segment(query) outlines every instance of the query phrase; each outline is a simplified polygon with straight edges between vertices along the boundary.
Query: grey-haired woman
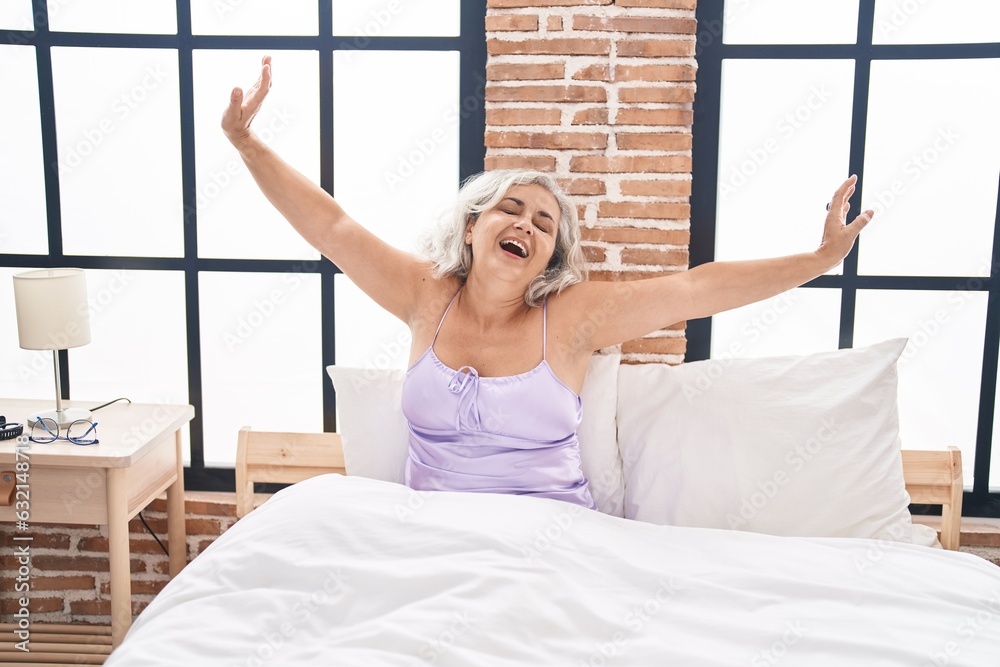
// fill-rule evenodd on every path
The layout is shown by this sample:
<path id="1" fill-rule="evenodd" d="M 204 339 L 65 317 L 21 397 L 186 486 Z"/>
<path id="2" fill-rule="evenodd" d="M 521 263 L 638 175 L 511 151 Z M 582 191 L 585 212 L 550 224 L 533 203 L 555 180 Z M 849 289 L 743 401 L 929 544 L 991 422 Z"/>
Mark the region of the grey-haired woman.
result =
<path id="1" fill-rule="evenodd" d="M 486 172 L 464 182 L 452 214 L 425 240 L 422 257 L 389 246 L 350 217 L 330 195 L 288 165 L 252 133 L 251 122 L 271 87 L 270 56 L 264 57 L 260 77 L 247 94 L 234 88 L 221 125 L 266 197 L 311 245 L 340 268 L 369 297 L 409 326 L 412 340 L 407 381 L 416 386 L 404 387 L 404 411 L 412 429 L 406 482 L 415 488 L 528 494 L 561 499 L 594 507 L 579 465 L 574 421 L 579 424 L 579 396 L 593 351 L 644 336 L 680 321 L 704 317 L 771 297 L 816 278 L 841 262 L 875 212 L 867 210 L 848 225 L 845 220 L 856 179 L 852 175 L 833 194 L 820 245 L 815 251 L 768 259 L 710 263 L 669 275 L 624 282 L 587 281 L 575 207 L 548 174 L 524 170 Z"/>

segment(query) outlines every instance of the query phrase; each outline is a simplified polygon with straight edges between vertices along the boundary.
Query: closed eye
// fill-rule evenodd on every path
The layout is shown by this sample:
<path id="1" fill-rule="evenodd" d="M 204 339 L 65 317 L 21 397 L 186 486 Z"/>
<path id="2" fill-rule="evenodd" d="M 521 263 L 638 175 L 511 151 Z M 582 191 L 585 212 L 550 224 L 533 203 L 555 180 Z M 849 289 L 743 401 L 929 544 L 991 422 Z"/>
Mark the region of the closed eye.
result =
<path id="1" fill-rule="evenodd" d="M 524 202 L 513 197 L 507 197 L 503 202 L 504 206 L 500 206 L 500 212 L 509 215 L 520 215 L 521 206 L 524 206 Z M 534 223 L 535 227 L 547 234 L 551 234 L 553 228 L 554 222 L 549 214 L 542 210 L 538 216 L 546 221 L 545 224 Z M 517 205 L 515 206 L 510 206 L 509 202 Z"/>

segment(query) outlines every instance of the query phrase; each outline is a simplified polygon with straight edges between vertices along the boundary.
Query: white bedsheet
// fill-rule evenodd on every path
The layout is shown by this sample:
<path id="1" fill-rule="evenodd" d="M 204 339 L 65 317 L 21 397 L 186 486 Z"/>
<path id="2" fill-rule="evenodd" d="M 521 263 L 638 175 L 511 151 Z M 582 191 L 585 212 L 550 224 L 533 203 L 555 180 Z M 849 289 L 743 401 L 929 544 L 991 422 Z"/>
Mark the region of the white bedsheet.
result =
<path id="1" fill-rule="evenodd" d="M 415 492 L 397 484 L 326 474 L 285 489 L 225 533 L 171 582 L 136 620 L 125 640 L 105 664 L 110 667 L 146 665 L 365 665 L 566 665 L 719 666 L 932 665 L 997 667 L 1000 663 L 1000 569 L 976 556 L 913 545 L 844 538 L 790 538 L 721 530 L 659 526 L 608 516 L 554 500 L 488 494 Z"/>

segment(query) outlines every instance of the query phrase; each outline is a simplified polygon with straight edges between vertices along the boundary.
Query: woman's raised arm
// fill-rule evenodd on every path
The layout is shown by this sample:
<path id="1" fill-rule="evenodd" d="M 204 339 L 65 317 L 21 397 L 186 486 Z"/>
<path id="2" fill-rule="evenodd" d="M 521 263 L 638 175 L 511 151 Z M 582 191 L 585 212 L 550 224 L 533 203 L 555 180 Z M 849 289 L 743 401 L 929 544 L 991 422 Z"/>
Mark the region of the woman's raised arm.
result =
<path id="1" fill-rule="evenodd" d="M 332 196 L 287 163 L 254 134 L 250 126 L 271 87 L 271 57 L 264 56 L 260 77 L 245 95 L 240 88 L 234 88 L 221 122 L 222 130 L 240 154 L 249 171 L 265 196 L 307 242 L 335 264 L 371 298 L 384 308 L 408 324 L 418 304 L 419 291 L 427 282 L 429 264 L 384 242 L 348 216 Z"/>
<path id="2" fill-rule="evenodd" d="M 685 271 L 653 278 L 618 282 L 589 281 L 567 287 L 565 299 L 579 321 L 577 343 L 582 349 L 595 350 L 638 338 L 678 322 L 709 316 L 768 298 L 804 284 L 836 266 L 851 250 L 857 237 L 874 216 L 874 210 L 867 210 L 846 225 L 846 215 L 850 208 L 849 200 L 855 189 L 856 176 L 852 175 L 835 192 L 826 218 L 820 247 L 814 251 L 767 259 L 710 262 Z M 765 225 L 760 233 L 768 233 Z"/>

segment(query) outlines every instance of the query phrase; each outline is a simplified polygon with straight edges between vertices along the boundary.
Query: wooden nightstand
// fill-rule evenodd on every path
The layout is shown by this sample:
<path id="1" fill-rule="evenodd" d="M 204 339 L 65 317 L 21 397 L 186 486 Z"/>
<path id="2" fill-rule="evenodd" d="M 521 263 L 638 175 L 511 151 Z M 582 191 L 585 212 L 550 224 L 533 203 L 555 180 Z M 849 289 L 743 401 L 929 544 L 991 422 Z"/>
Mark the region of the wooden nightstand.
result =
<path id="1" fill-rule="evenodd" d="M 145 404 L 118 402 L 92 413 L 100 443 L 82 447 L 62 440 L 50 444 L 28 443 L 29 464 L 30 516 L 27 530 L 14 530 L 12 537 L 31 536 L 33 523 L 106 524 L 109 532 L 109 542 L 112 648 L 119 645 L 132 623 L 129 539 L 128 521 L 166 489 L 168 506 L 169 572 L 173 577 L 186 565 L 186 541 L 181 430 L 195 415 L 191 405 Z M 0 399 L 0 413 L 10 421 L 23 423 L 28 434 L 27 419 L 32 413 L 53 408 L 53 401 L 17 399 Z M 15 440 L 0 441 L 0 471 L 15 470 Z M 15 506 L 0 506 L 0 522 L 16 522 Z M 65 407 L 91 408 L 101 401 L 64 401 Z M 30 545 L 31 541 L 11 541 L 15 545 Z"/>

